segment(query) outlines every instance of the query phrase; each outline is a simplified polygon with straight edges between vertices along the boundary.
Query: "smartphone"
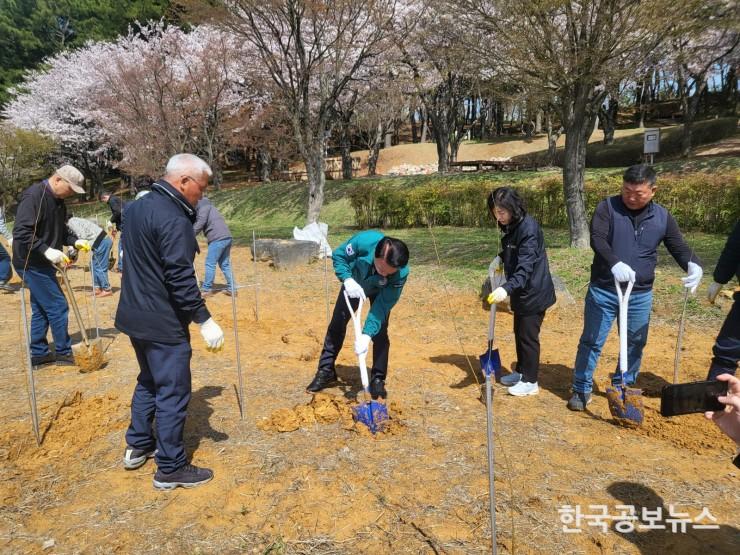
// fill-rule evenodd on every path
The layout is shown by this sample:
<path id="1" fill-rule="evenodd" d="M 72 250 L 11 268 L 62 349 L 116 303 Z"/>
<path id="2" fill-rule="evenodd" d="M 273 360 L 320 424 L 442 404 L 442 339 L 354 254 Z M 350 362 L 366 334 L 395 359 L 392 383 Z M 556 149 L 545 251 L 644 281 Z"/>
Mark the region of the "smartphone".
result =
<path id="1" fill-rule="evenodd" d="M 661 394 L 661 415 L 665 417 L 685 414 L 724 410 L 725 405 L 717 400 L 718 396 L 727 395 L 728 383 L 723 381 L 711 380 L 663 386 Z"/>

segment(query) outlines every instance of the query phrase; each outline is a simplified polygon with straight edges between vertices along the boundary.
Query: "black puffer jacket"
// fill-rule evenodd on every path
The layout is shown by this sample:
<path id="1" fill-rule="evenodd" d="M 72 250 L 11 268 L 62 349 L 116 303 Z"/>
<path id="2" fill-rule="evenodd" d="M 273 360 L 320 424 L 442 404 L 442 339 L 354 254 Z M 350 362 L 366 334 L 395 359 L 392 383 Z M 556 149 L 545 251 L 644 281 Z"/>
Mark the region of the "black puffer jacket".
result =
<path id="1" fill-rule="evenodd" d="M 193 226 L 195 219 L 195 210 L 180 193 L 163 179 L 152 185 L 152 193 L 131 204 L 126 213 L 127 223 L 124 253 L 125 261 L 120 300 L 115 321 L 115 327 L 130 337 L 166 343 L 176 343 L 190 341 L 188 326 L 192 321 L 202 325 L 210 316 L 197 284 L 193 263 L 197 247 Z"/>
<path id="2" fill-rule="evenodd" d="M 519 222 L 500 227 L 504 234 L 502 238 L 502 250 L 499 254 L 503 261 L 506 283 L 502 286 L 511 298 L 511 307 L 514 312 L 521 315 L 530 315 L 544 311 L 555 303 L 555 294 L 554 285 L 550 274 L 543 233 L 536 221 L 530 215 L 526 215 Z"/>

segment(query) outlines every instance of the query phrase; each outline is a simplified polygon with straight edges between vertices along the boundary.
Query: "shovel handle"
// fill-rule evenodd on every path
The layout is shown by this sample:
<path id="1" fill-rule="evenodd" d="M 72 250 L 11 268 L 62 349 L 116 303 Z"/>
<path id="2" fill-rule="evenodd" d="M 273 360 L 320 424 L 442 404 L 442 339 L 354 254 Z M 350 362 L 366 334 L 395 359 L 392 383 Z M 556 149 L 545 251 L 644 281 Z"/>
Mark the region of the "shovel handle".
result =
<path id="1" fill-rule="evenodd" d="M 627 284 L 625 292 L 622 289 L 621 283 L 615 279 L 615 283 L 619 304 L 619 316 L 618 320 L 619 342 L 619 367 L 623 385 L 624 383 L 624 376 L 628 370 L 627 357 L 628 330 L 627 326 L 629 298 L 635 281 L 630 280 Z"/>
<path id="2" fill-rule="evenodd" d="M 352 309 L 351 301 L 345 289 L 343 291 L 343 295 L 352 319 L 355 337 L 356 341 L 362 333 L 361 317 L 364 299 L 360 298 L 358 308 L 356 312 Z M 358 363 L 360 370 L 362 384 L 366 392 L 369 388 L 369 380 L 366 361 L 366 353 L 358 356 Z"/>
<path id="3" fill-rule="evenodd" d="M 87 348 L 90 344 L 84 324 L 70 283 L 66 272 L 66 268 L 62 265 L 56 265 L 57 269 L 61 272 L 65 286 L 67 290 L 69 301 L 72 306 L 82 337 Z"/>

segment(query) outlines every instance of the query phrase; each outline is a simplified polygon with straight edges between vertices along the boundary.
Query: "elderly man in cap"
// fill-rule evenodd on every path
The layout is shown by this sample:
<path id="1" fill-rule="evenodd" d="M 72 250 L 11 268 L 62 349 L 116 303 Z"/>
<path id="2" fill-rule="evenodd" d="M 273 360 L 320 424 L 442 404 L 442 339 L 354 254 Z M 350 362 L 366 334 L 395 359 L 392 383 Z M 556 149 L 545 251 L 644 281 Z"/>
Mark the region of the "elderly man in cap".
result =
<path id="1" fill-rule="evenodd" d="M 73 195 L 86 193 L 82 186 L 84 178 L 80 171 L 69 165 L 63 165 L 49 178 L 32 185 L 23 192 L 17 209 L 12 244 L 14 268 L 29 290 L 32 310 L 30 350 L 34 366 L 55 363 L 59 366 L 74 366 L 71 341 L 68 331 L 68 304 L 56 278 L 56 266 L 70 262 L 62 250 L 64 245 L 73 245 L 78 240 L 66 227 L 66 208 L 64 199 Z M 50 352 L 47 336 L 50 327 L 54 341 L 55 353 Z"/>
<path id="2" fill-rule="evenodd" d="M 224 333 L 211 316 L 198 288 L 193 262 L 198 247 L 193 227 L 196 217 L 195 208 L 207 187 L 212 171 L 206 162 L 193 154 L 177 154 L 168 161 L 164 177 L 151 185 L 151 193 L 132 203 L 126 212 L 126 270 L 123 275 L 120 301 L 115 320 L 115 327 L 130 337 L 140 369 L 131 404 L 131 422 L 127 432 L 123 463 L 124 469 L 131 470 L 142 466 L 153 456 L 158 467 L 152 484 L 159 490 L 194 487 L 212 480 L 213 472 L 209 469 L 195 466 L 188 461 L 184 446 L 183 435 L 191 391 L 191 350 L 189 324 L 196 323 L 209 351 L 220 351 L 224 342 Z M 153 428 L 156 415 L 156 435 Z"/>

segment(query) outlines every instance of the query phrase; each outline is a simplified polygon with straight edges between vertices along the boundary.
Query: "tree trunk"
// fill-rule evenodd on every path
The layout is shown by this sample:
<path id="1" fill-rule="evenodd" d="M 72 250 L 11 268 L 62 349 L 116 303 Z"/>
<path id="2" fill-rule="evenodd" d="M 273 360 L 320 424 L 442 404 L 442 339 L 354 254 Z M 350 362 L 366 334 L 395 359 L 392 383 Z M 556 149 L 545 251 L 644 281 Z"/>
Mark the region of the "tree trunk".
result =
<path id="1" fill-rule="evenodd" d="M 420 141 L 422 143 L 427 143 L 428 127 L 428 115 L 425 107 L 422 106 L 421 111 L 421 115 L 422 129 Z"/>
<path id="2" fill-rule="evenodd" d="M 320 132 L 316 141 L 307 148 L 304 160 L 307 175 L 309 192 L 308 196 L 307 217 L 307 223 L 315 223 L 319 221 L 320 212 L 323 205 L 324 197 L 325 173 L 325 161 L 324 157 L 325 147 L 325 141 L 324 134 Z"/>
<path id="3" fill-rule="evenodd" d="M 272 165 L 272 158 L 268 150 L 264 148 L 259 148 L 258 154 L 258 158 L 260 177 L 261 182 L 269 183 L 271 181 Z"/>
<path id="4" fill-rule="evenodd" d="M 618 102 L 614 95 L 610 95 L 607 107 L 600 106 L 599 111 L 598 118 L 604 133 L 603 144 L 608 145 L 614 144 L 614 138 L 616 123 L 618 112 Z"/>
<path id="5" fill-rule="evenodd" d="M 449 156 L 448 152 L 449 142 L 449 131 L 442 117 L 436 117 L 432 117 L 433 132 L 438 158 L 438 173 L 447 173 L 449 170 Z"/>
<path id="6" fill-rule="evenodd" d="M 552 115 L 548 113 L 546 116 L 546 123 L 548 146 L 548 157 L 547 166 L 556 166 L 557 148 L 557 142 L 560 136 L 563 132 L 563 128 L 561 125 L 555 130 L 552 119 Z"/>
<path id="7" fill-rule="evenodd" d="M 543 116 L 543 111 L 538 109 L 536 110 L 535 121 L 535 126 L 534 133 L 537 134 L 541 134 L 542 132 Z"/>
<path id="8" fill-rule="evenodd" d="M 391 126 L 390 125 L 386 131 L 384 143 L 384 148 L 390 148 L 392 145 L 393 131 L 393 127 Z"/>
<path id="9" fill-rule="evenodd" d="M 589 247 L 589 233 L 587 217 L 585 206 L 584 177 L 586 160 L 586 150 L 588 139 L 593 131 L 594 123 L 597 114 L 588 112 L 589 102 L 596 111 L 601 102 L 598 98 L 590 98 L 590 87 L 585 84 L 580 84 L 576 89 L 570 102 L 563 106 L 561 118 L 564 123 L 566 136 L 563 169 L 563 180 L 564 196 L 568 217 L 571 247 L 584 249 Z"/>
<path id="10" fill-rule="evenodd" d="M 349 133 L 349 122 L 343 122 L 341 126 L 340 144 L 342 168 L 342 179 L 352 179 L 352 167 L 351 144 Z"/>

